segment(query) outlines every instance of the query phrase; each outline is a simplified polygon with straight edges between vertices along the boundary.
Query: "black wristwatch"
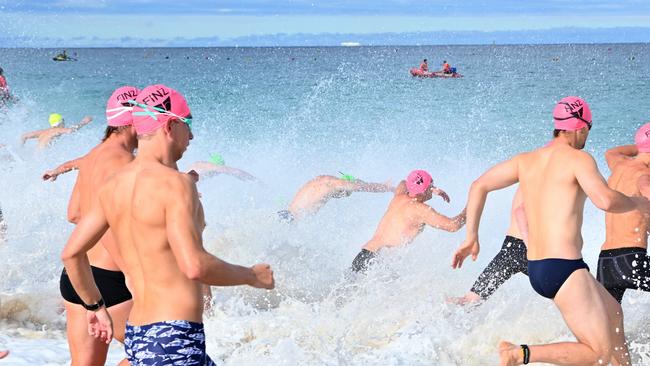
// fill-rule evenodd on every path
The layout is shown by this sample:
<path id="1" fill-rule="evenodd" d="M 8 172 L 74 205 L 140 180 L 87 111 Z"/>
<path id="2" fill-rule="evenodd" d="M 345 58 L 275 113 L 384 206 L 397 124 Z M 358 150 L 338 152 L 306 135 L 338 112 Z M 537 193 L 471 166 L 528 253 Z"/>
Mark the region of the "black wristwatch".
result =
<path id="1" fill-rule="evenodd" d="M 89 305 L 82 303 L 82 305 L 86 310 L 91 311 L 96 311 L 100 309 L 105 304 L 103 299 L 101 297 L 100 299 L 97 303 Z"/>

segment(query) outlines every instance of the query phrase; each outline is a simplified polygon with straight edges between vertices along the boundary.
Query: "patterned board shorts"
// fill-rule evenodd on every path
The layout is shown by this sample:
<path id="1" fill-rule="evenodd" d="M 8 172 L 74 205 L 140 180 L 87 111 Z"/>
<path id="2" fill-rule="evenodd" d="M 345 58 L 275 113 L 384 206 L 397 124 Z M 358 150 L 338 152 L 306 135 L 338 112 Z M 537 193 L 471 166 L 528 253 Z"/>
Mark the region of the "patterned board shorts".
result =
<path id="1" fill-rule="evenodd" d="M 125 335 L 125 349 L 128 360 L 132 366 L 148 365 L 184 365 L 217 366 L 206 353 L 204 327 L 202 323 L 191 322 L 180 320 L 173 320 L 138 326 L 134 326 L 127 323 Z"/>

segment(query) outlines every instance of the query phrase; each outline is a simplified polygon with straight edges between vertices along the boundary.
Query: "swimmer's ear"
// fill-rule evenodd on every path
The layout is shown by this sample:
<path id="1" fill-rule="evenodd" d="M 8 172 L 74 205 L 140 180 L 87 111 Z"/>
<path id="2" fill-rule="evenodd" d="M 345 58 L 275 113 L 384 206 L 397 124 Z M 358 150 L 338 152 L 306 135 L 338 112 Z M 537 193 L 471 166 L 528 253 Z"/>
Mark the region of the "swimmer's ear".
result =
<path id="1" fill-rule="evenodd" d="M 198 173 L 194 170 L 190 170 L 187 174 L 193 179 L 196 184 L 199 180 L 199 176 L 200 177 Z"/>

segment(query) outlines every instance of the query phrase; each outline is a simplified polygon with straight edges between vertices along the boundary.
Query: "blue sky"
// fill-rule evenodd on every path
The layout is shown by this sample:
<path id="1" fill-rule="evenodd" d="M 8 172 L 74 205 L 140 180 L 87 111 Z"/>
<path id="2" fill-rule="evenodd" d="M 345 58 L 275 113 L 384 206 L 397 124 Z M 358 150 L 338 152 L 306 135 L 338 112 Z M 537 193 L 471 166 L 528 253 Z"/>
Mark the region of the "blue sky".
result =
<path id="1" fill-rule="evenodd" d="M 490 32 L 532 30 L 567 27 L 589 28 L 650 27 L 650 0 L 498 0 L 415 1 L 411 0 L 331 0 L 325 1 L 287 0 L 211 1 L 187 0 L 50 0 L 0 0 L 0 45 L 15 40 L 41 45 L 78 42 L 87 45 L 102 41 L 117 42 L 123 38 L 163 41 L 202 38 L 223 40 L 271 35 L 281 33 L 293 35 L 301 33 L 313 34 L 334 33 L 354 34 L 475 31 Z"/>

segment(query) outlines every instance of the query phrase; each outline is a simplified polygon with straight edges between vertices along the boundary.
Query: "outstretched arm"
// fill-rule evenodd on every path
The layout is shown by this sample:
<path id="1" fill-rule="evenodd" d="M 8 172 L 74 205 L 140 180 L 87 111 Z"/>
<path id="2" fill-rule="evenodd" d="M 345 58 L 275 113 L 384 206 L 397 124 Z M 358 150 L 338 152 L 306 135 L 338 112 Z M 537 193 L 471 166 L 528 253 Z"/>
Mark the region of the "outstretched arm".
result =
<path id="1" fill-rule="evenodd" d="M 640 208 L 644 205 L 643 201 L 648 201 L 644 198 L 636 197 L 629 197 L 621 193 L 610 188 L 599 171 L 595 161 L 592 156 L 581 151 L 576 162 L 575 174 L 577 181 L 586 194 L 594 204 L 595 206 L 604 211 L 614 213 L 621 213 Z"/>
<path id="2" fill-rule="evenodd" d="M 459 230 L 465 224 L 466 216 L 466 209 L 464 208 L 459 214 L 452 218 L 447 217 L 439 213 L 430 207 L 426 207 L 424 214 L 424 222 L 428 225 L 438 229 L 444 230 L 450 232 L 455 232 Z"/>
<path id="3" fill-rule="evenodd" d="M 44 132 L 49 131 L 47 130 L 39 130 L 37 131 L 36 131 L 25 133 L 21 136 L 21 143 L 23 144 L 29 139 L 39 138 Z"/>
<path id="4" fill-rule="evenodd" d="M 501 189 L 511 185 L 518 181 L 518 164 L 516 158 L 497 164 L 472 183 L 468 197 L 467 208 L 467 218 L 466 239 L 457 250 L 454 254 L 452 261 L 452 268 L 460 268 L 467 257 L 471 254 L 473 260 L 476 260 L 480 250 L 480 246 L 478 236 L 478 231 L 481 217 L 488 193 L 492 191 Z"/>
<path id="5" fill-rule="evenodd" d="M 77 130 L 86 125 L 92 122 L 92 120 L 93 120 L 91 116 L 86 116 L 76 125 L 74 125 L 70 127 L 71 132 L 77 131 Z"/>
<path id="6" fill-rule="evenodd" d="M 369 183 L 359 179 L 357 179 L 353 182 L 350 182 L 351 186 L 350 187 L 352 191 L 357 192 L 390 192 L 394 191 L 395 187 L 387 183 Z"/>
<path id="7" fill-rule="evenodd" d="M 189 279 L 198 281 L 204 284 L 218 286 L 224 286 L 249 285 L 254 287 L 272 289 L 274 286 L 273 273 L 268 264 L 259 264 L 249 268 L 228 263 L 207 252 L 203 247 L 201 234 L 202 226 L 197 224 L 200 220 L 202 210 L 195 184 L 189 176 L 182 175 L 172 183 L 170 198 L 165 207 L 168 239 L 172 250 L 181 270 Z"/>
<path id="8" fill-rule="evenodd" d="M 53 170 L 49 170 L 44 173 L 42 177 L 43 180 L 49 180 L 54 181 L 57 179 L 58 175 L 66 173 L 72 170 L 78 169 L 80 164 L 83 157 L 68 161 L 60 165 Z"/>
<path id="9" fill-rule="evenodd" d="M 611 170 L 619 163 L 638 154 L 638 148 L 634 145 L 623 145 L 607 150 L 605 154 L 605 158 L 609 168 Z"/>
<path id="10" fill-rule="evenodd" d="M 200 175 L 206 178 L 215 176 L 219 174 L 225 174 L 233 176 L 243 181 L 254 181 L 258 179 L 249 173 L 237 168 L 227 166 L 223 166 L 211 164 L 214 165 L 207 168 L 201 169 Z"/>

